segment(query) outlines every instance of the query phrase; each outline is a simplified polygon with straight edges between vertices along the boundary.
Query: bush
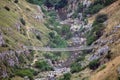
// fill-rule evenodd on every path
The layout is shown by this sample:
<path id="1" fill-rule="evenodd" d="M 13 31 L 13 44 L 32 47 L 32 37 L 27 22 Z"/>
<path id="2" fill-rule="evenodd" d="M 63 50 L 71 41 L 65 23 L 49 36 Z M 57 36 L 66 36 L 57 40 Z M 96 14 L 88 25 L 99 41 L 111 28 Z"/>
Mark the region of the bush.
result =
<path id="1" fill-rule="evenodd" d="M 116 1 L 118 0 L 105 0 L 104 2 L 104 6 L 107 6 L 111 4 Z"/>
<path id="2" fill-rule="evenodd" d="M 106 14 L 99 14 L 98 16 L 97 14 L 96 21 L 97 23 L 101 23 L 105 22 L 108 18 Z"/>
<path id="3" fill-rule="evenodd" d="M 66 73 L 65 75 L 64 73 L 64 79 L 66 80 L 70 80 L 71 76 L 71 74 L 70 73 Z"/>
<path id="4" fill-rule="evenodd" d="M 71 76 L 71 74 L 69 73 L 67 73 L 63 75 L 63 78 L 58 79 L 60 80 L 70 80 Z"/>
<path id="5" fill-rule="evenodd" d="M 3 7 L 8 11 L 10 11 L 10 8 L 7 6 Z"/>
<path id="6" fill-rule="evenodd" d="M 34 70 L 28 69 L 20 69 L 16 71 L 15 74 L 15 75 L 23 77 L 27 76 L 31 79 L 29 80 L 33 80 L 33 76 L 35 72 Z"/>
<path id="7" fill-rule="evenodd" d="M 53 39 L 52 37 L 50 44 L 49 42 L 50 47 L 56 48 L 54 47 L 58 48 L 62 48 L 67 46 L 67 42 L 58 35 L 56 37 L 55 35 Z"/>
<path id="8" fill-rule="evenodd" d="M 49 34 L 50 38 L 54 38 L 55 37 L 55 33 L 54 32 L 50 32 Z"/>
<path id="9" fill-rule="evenodd" d="M 24 19 L 22 18 L 20 18 L 21 23 L 24 25 L 26 25 L 26 23 Z"/>
<path id="10" fill-rule="evenodd" d="M 13 1 L 16 3 L 18 3 L 18 0 Z"/>
<path id="11" fill-rule="evenodd" d="M 98 12 L 99 11 L 101 11 L 99 10 L 103 8 L 103 5 L 99 4 L 95 4 L 97 5 L 93 5 L 88 8 L 85 12 L 85 13 L 90 14 L 94 14 Z"/>
<path id="12" fill-rule="evenodd" d="M 77 62 L 82 61 L 86 58 L 83 56 L 81 58 L 81 56 L 77 58 L 76 61 Z"/>
<path id="13" fill-rule="evenodd" d="M 70 66 L 71 70 L 71 74 L 72 73 L 78 72 L 82 70 L 81 65 L 78 63 L 74 63 Z"/>
<path id="14" fill-rule="evenodd" d="M 46 0 L 27 0 L 29 3 L 36 4 L 42 6 L 40 5 L 44 4 L 44 1 Z"/>
<path id="15" fill-rule="evenodd" d="M 84 12 L 87 14 L 94 14 L 98 12 L 103 8 L 111 4 L 116 1 L 118 0 L 103 0 L 105 1 L 101 0 L 95 0 L 93 4 L 91 4 L 87 10 Z"/>
<path id="16" fill-rule="evenodd" d="M 42 71 L 49 71 L 54 69 L 45 61 L 38 61 L 35 63 L 35 67 L 38 68 Z"/>
<path id="17" fill-rule="evenodd" d="M 96 39 L 94 35 L 90 35 L 92 36 L 88 36 L 87 39 L 87 45 L 91 45 Z"/>
<path id="18" fill-rule="evenodd" d="M 55 5 L 55 9 L 59 9 L 65 7 L 68 3 L 68 1 L 66 0 L 61 0 Z"/>
<path id="19" fill-rule="evenodd" d="M 105 22 L 108 18 L 106 14 L 101 14 L 97 15 L 97 16 L 94 22 L 93 23 L 91 31 L 89 31 L 89 35 L 87 32 L 87 45 L 90 45 L 100 37 L 102 36 L 104 28 L 105 28 L 103 24 L 103 22 Z"/>
<path id="20" fill-rule="evenodd" d="M 40 35 L 36 35 L 36 38 L 39 40 L 41 40 L 41 36 Z"/>
<path id="21" fill-rule="evenodd" d="M 120 76 L 118 76 L 118 80 L 120 80 Z"/>
<path id="22" fill-rule="evenodd" d="M 89 68 L 93 70 L 97 69 L 98 68 L 100 64 L 99 65 L 99 60 L 94 60 L 89 63 Z"/>

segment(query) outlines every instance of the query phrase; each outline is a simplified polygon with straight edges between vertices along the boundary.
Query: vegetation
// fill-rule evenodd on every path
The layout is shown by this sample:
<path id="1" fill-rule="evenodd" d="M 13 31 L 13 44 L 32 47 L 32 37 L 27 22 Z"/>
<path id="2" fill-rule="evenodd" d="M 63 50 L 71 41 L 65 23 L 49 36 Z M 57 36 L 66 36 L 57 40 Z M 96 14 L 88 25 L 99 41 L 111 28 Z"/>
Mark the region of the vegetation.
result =
<path id="1" fill-rule="evenodd" d="M 3 7 L 8 11 L 10 11 L 10 8 L 7 6 Z"/>
<path id="2" fill-rule="evenodd" d="M 71 68 L 71 73 L 73 73 L 78 72 L 82 70 L 81 65 L 78 63 L 73 63 L 70 68 Z"/>
<path id="3" fill-rule="evenodd" d="M 118 76 L 118 80 L 120 80 L 120 76 Z"/>
<path id="4" fill-rule="evenodd" d="M 61 53 L 45 53 L 44 56 L 46 59 L 51 59 L 52 61 L 57 60 L 58 60 L 58 59 L 61 55 Z M 58 55 L 55 54 L 60 54 Z"/>
<path id="5" fill-rule="evenodd" d="M 24 19 L 22 18 L 20 18 L 21 23 L 24 25 L 26 25 L 26 23 Z"/>
<path id="6" fill-rule="evenodd" d="M 68 46 L 67 45 L 67 44 L 66 40 L 61 38 L 61 36 L 57 34 L 55 36 L 55 32 L 51 32 L 49 33 L 50 39 L 50 44 L 49 42 L 50 47 L 56 48 L 54 47 L 60 48 Z"/>
<path id="7" fill-rule="evenodd" d="M 28 69 L 17 69 L 19 70 L 15 71 L 15 75 L 23 77 L 27 76 L 31 79 L 29 80 L 33 80 L 33 76 L 36 74 L 34 70 Z"/>
<path id="8" fill-rule="evenodd" d="M 98 12 L 103 8 L 111 4 L 116 1 L 118 0 L 103 0 L 105 1 L 101 0 L 94 0 L 96 1 L 92 4 L 90 6 L 85 12 L 87 14 L 94 14 Z"/>
<path id="9" fill-rule="evenodd" d="M 83 56 L 81 57 L 80 55 L 76 60 L 76 62 L 79 62 L 84 60 L 86 58 Z"/>
<path id="10" fill-rule="evenodd" d="M 55 7 L 55 9 L 57 9 L 65 7 L 67 4 L 68 3 L 67 0 L 27 0 L 28 2 L 39 5 L 44 5 L 48 7 L 48 8 L 51 7 Z"/>
<path id="11" fill-rule="evenodd" d="M 88 35 L 87 33 L 87 45 L 90 45 L 100 37 L 102 36 L 104 28 L 105 28 L 103 24 L 103 21 L 104 23 L 107 19 L 107 15 L 105 14 L 101 14 L 97 15 L 97 16 L 94 22 L 93 23 L 91 32 L 90 30 Z"/>
<path id="12" fill-rule="evenodd" d="M 69 73 L 67 73 L 63 75 L 63 78 L 58 79 L 60 80 L 70 80 L 71 76 L 71 74 Z"/>
<path id="13" fill-rule="evenodd" d="M 13 1 L 16 3 L 18 3 L 18 0 Z"/>
<path id="14" fill-rule="evenodd" d="M 35 66 L 35 67 L 40 69 L 42 71 L 49 71 L 54 69 L 46 62 L 48 61 L 36 61 Z"/>
<path id="15" fill-rule="evenodd" d="M 97 69 L 98 68 L 100 64 L 99 65 L 99 60 L 97 59 L 98 60 L 94 60 L 89 63 L 89 68 L 93 70 Z"/>

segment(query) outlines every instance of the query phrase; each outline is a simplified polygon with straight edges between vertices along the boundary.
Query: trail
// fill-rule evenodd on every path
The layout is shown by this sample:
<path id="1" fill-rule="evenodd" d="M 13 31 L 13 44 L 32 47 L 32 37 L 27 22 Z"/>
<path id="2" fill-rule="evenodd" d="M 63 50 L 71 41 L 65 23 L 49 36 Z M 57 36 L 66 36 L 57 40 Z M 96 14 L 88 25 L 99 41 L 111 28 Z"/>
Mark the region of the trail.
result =
<path id="1" fill-rule="evenodd" d="M 30 30 L 30 26 L 29 28 L 28 24 L 25 25 L 26 30 L 26 34 L 28 39 L 32 45 L 33 47 L 34 45 L 34 44 L 31 39 L 29 32 Z M 23 19 L 27 22 L 25 23 L 29 23 L 26 21 L 28 20 L 22 9 L 17 5 L 19 4 L 15 4 L 16 6 L 20 11 L 20 14 L 21 12 Z M 35 57 L 38 53 L 35 49 L 35 52 L 33 62 L 30 64 L 32 65 L 38 60 L 36 59 L 35 58 Z M 33 48 L 34 50 L 34 47 Z"/>

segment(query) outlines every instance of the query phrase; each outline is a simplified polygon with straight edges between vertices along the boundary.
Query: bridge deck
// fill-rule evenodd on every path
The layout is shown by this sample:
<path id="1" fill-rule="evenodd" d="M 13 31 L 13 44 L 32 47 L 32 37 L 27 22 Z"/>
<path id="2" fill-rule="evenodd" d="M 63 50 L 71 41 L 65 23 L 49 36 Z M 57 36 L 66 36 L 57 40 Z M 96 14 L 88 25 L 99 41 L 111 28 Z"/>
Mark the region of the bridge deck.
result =
<path id="1" fill-rule="evenodd" d="M 86 50 L 92 49 L 94 47 L 89 46 L 91 47 L 82 46 L 84 47 L 74 47 L 62 48 L 53 48 L 41 47 L 33 47 L 31 46 L 27 47 L 29 46 L 25 47 L 30 50 L 45 51 L 49 51 L 53 52 L 57 51 L 61 52 L 62 51 L 73 51 Z"/>

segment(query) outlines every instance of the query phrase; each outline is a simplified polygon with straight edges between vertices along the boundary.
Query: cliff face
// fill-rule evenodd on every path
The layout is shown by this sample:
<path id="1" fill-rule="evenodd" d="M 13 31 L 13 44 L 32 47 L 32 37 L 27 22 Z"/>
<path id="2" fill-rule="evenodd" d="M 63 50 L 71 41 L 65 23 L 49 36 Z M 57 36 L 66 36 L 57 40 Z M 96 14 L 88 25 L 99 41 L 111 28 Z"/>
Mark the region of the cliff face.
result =
<path id="1" fill-rule="evenodd" d="M 44 23 L 43 14 L 40 7 L 35 5 L 32 5 L 27 2 L 24 0 L 18 0 L 18 2 L 16 2 L 13 0 L 1 0 L 0 3 L 0 79 L 2 78 L 9 77 L 13 75 L 14 75 L 14 69 L 19 68 L 25 68 L 28 64 L 29 66 L 31 61 L 32 62 L 34 51 L 30 51 L 26 48 L 23 46 L 42 46 L 46 45 L 49 40 L 47 36 L 48 36 L 48 34 L 49 30 L 45 27 L 43 23 Z"/>
<path id="2" fill-rule="evenodd" d="M 74 15 L 80 15 L 76 13 L 82 13 L 83 11 L 83 10 L 79 8 L 85 8 L 89 7 L 92 2 L 94 1 L 90 0 L 68 0 L 68 2 L 66 6 L 62 8 L 58 9 L 58 13 L 61 19 L 64 20 L 68 18 L 70 18 Z"/>

